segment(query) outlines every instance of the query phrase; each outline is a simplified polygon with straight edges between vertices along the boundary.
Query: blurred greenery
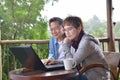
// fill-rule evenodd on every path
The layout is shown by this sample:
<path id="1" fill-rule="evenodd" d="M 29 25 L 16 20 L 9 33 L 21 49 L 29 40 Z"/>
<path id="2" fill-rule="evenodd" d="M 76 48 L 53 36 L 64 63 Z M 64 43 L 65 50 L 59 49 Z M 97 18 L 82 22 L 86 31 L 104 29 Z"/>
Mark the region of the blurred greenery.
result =
<path id="1" fill-rule="evenodd" d="M 46 19 L 42 18 L 40 12 L 44 9 L 44 5 L 47 3 L 52 2 L 51 6 L 53 5 L 55 1 L 59 1 L 57 0 L 0 0 L 0 22 L 1 36 L 1 40 L 24 40 L 28 39 L 33 40 L 45 40 L 50 38 L 50 34 L 48 32 L 47 22 Z M 11 53 L 7 52 L 9 48 L 5 45 L 2 45 L 2 80 L 9 80 L 7 71 L 13 69 L 13 55 L 12 57 Z M 43 46 L 46 48 L 44 52 L 46 53 L 43 55 L 41 55 L 41 51 L 37 52 L 39 53 L 38 55 L 43 58 L 44 56 L 44 58 L 48 56 L 48 45 Z M 40 46 L 36 46 L 39 48 L 39 47 L 43 47 L 42 45 L 38 45 Z M 17 65 L 18 66 L 20 66 L 19 62 Z M 32 46 L 35 48 L 37 48 L 36 47 Z M 11 46 L 10 44 L 9 46 Z"/>
<path id="2" fill-rule="evenodd" d="M 100 19 L 95 15 L 94 14 L 93 18 L 90 19 L 86 22 L 84 22 L 85 26 L 85 30 L 93 35 L 97 37 L 106 37 L 107 35 L 107 26 L 106 21 L 100 21 Z"/>

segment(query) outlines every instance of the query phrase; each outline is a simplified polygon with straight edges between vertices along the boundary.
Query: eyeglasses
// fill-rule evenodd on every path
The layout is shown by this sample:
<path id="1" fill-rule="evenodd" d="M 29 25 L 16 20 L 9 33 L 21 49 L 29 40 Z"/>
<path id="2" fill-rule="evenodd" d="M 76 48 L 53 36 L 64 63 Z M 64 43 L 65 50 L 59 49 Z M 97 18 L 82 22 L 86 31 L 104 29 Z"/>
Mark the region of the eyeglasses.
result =
<path id="1" fill-rule="evenodd" d="M 64 31 L 66 32 L 67 30 L 68 32 L 72 30 L 74 27 L 71 26 L 65 29 L 64 27 Z"/>
<path id="2" fill-rule="evenodd" d="M 60 26 L 58 26 L 54 28 L 50 28 L 50 31 L 55 31 L 60 30 Z"/>

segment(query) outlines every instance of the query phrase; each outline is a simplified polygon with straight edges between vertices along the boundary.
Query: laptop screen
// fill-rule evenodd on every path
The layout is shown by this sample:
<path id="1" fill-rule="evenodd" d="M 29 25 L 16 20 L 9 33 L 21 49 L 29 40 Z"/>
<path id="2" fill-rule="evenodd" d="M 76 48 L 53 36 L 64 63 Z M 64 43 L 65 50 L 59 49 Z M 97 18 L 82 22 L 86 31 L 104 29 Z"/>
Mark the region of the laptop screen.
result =
<path id="1" fill-rule="evenodd" d="M 33 70 L 46 70 L 46 69 L 44 65 L 39 58 L 37 54 L 35 54 L 35 52 L 32 47 L 33 46 L 14 46 L 10 48 L 10 49 L 14 55 L 19 61 L 22 65 L 22 67 L 23 67 Z"/>

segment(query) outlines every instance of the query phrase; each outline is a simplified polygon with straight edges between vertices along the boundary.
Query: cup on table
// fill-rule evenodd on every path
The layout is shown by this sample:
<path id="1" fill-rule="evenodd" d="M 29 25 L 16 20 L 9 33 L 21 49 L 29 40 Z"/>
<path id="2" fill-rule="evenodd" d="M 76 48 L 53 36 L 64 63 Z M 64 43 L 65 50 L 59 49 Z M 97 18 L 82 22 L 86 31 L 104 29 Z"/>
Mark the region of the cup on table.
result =
<path id="1" fill-rule="evenodd" d="M 75 67 L 75 63 L 73 59 L 74 58 L 67 58 L 63 60 L 65 70 L 71 70 Z"/>

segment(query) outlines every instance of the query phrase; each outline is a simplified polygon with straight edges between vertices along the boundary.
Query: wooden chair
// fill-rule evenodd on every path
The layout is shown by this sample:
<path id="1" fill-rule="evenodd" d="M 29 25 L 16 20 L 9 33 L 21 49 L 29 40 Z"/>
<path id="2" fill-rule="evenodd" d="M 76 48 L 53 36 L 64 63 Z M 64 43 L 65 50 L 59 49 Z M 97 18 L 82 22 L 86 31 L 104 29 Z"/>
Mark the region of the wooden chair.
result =
<path id="1" fill-rule="evenodd" d="M 104 52 L 105 58 L 107 62 L 110 67 L 113 67 L 117 69 L 116 73 L 114 74 L 116 78 L 116 80 L 120 79 L 119 78 L 120 70 L 120 53 L 116 52 Z"/>
<path id="2" fill-rule="evenodd" d="M 110 72 L 111 74 L 111 76 L 112 80 L 118 80 L 120 72 L 120 53 L 112 52 L 104 52 L 105 58 L 109 66 L 110 67 L 112 66 L 113 67 L 117 68 L 117 74 L 114 74 L 112 70 L 109 69 L 111 68 L 106 68 L 103 64 L 90 64 L 85 66 L 81 68 L 79 72 L 81 73 L 79 74 L 82 74 L 87 71 L 93 68 L 95 68 L 99 67 L 104 69 Z M 116 75 L 117 75 L 117 76 L 116 77 Z"/>

